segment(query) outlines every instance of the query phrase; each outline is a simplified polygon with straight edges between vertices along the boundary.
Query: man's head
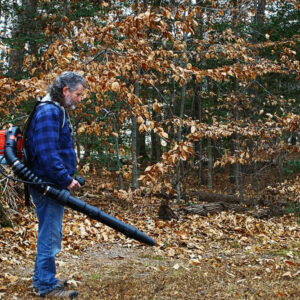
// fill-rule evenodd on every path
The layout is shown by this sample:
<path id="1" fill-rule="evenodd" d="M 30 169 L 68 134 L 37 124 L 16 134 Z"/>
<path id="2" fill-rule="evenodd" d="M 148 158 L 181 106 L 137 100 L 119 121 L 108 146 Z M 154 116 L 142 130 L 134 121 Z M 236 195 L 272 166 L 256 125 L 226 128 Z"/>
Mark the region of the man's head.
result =
<path id="1" fill-rule="evenodd" d="M 58 102 L 66 108 L 74 109 L 77 104 L 81 101 L 83 90 L 86 86 L 84 78 L 78 74 L 74 72 L 64 72 L 57 77 L 50 88 L 49 92 L 52 99 Z"/>

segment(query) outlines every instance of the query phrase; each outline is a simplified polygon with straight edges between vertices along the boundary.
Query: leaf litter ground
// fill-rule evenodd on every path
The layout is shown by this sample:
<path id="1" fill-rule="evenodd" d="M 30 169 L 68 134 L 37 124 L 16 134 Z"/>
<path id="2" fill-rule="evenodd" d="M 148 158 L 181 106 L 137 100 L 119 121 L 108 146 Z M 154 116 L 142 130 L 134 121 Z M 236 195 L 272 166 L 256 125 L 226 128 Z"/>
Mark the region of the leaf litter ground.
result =
<path id="1" fill-rule="evenodd" d="M 156 239 L 159 244 L 155 247 L 148 247 L 129 239 L 98 222 L 86 218 L 82 215 L 67 209 L 64 219 L 64 233 L 63 248 L 57 259 L 57 270 L 60 278 L 69 278 L 71 288 L 76 288 L 80 295 L 78 299 L 286 299 L 300 299 L 300 229 L 295 216 L 291 215 L 265 220 L 261 220 L 245 214 L 236 214 L 225 212 L 206 217 L 195 215 L 181 215 L 179 221 L 162 221 L 155 217 L 156 212 L 142 214 L 129 211 L 111 212 L 117 217 L 128 223 L 132 224 Z M 15 223 L 15 228 L 0 228 L 0 251 L 1 270 L 0 275 L 0 299 L 40 299 L 33 294 L 31 277 L 33 273 L 37 231 L 37 223 L 34 213 L 25 211 L 13 214 L 12 218 Z"/>

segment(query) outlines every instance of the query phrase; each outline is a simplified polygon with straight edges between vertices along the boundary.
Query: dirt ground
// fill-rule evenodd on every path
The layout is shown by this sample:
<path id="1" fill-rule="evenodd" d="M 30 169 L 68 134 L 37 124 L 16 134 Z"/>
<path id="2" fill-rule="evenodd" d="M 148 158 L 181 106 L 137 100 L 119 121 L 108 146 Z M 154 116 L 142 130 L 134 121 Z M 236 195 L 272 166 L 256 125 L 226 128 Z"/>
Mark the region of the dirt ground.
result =
<path id="1" fill-rule="evenodd" d="M 150 214 L 123 215 L 113 212 L 125 222 L 135 226 L 157 240 L 157 246 L 151 247 L 129 239 L 106 226 L 68 209 L 64 218 L 64 235 L 62 251 L 57 258 L 57 273 L 59 278 L 69 280 L 69 288 L 78 290 L 79 294 L 78 299 L 143 299 L 148 300 L 201 299 L 300 299 L 300 227 L 295 216 L 289 215 L 268 219 L 258 219 L 249 215 L 223 212 L 205 217 L 196 215 L 180 215 L 179 220 L 163 221 Z M 32 277 L 36 247 L 37 229 L 37 221 L 33 212 L 14 214 L 15 227 L 0 228 L 0 299 L 40 299 L 32 290 Z"/>
<path id="2" fill-rule="evenodd" d="M 194 260 L 194 263 L 185 259 L 176 259 L 165 256 L 157 250 L 143 246 L 132 248 L 119 244 L 107 243 L 94 245 L 82 252 L 73 255 L 64 250 L 57 258 L 57 269 L 59 278 L 69 278 L 69 286 L 79 291 L 79 299 L 215 299 L 300 299 L 300 259 L 292 260 L 288 259 L 288 253 L 272 253 L 261 255 L 242 250 L 235 252 L 234 256 L 219 252 L 209 253 L 200 260 Z M 33 292 L 31 288 L 31 276 L 33 269 L 33 261 L 6 268 L 5 273 L 14 275 L 16 280 L 0 290 L 1 299 L 39 299 Z"/>

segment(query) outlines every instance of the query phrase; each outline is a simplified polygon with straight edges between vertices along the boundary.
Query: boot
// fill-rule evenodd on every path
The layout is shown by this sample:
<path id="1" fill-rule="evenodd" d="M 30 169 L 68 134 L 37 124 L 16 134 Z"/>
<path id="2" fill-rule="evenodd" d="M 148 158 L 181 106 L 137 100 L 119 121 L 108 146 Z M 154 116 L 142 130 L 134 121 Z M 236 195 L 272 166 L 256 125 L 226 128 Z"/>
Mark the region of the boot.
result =
<path id="1" fill-rule="evenodd" d="M 61 298 L 72 299 L 78 296 L 78 292 L 75 290 L 64 290 L 64 288 L 60 286 L 57 286 L 56 288 L 51 291 L 47 293 L 40 294 L 40 297 L 45 298 L 45 297 L 54 298 Z"/>

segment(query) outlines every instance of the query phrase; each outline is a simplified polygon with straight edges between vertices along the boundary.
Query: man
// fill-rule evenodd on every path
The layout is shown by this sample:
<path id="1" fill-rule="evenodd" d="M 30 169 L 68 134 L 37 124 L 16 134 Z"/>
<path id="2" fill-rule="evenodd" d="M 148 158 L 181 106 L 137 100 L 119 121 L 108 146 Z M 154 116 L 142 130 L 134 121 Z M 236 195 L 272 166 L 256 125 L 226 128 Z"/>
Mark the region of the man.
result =
<path id="1" fill-rule="evenodd" d="M 49 90 L 49 93 L 42 99 L 42 103 L 37 106 L 29 127 L 27 137 L 29 164 L 32 171 L 41 178 L 47 182 L 51 182 L 59 188 L 71 191 L 80 187 L 79 182 L 72 178 L 76 169 L 76 155 L 74 150 L 72 136 L 65 109 L 74 109 L 81 101 L 82 95 L 86 84 L 84 78 L 75 72 L 65 72 L 56 78 Z M 57 280 L 56 275 L 55 257 L 61 251 L 62 231 L 62 223 L 64 207 L 54 200 L 43 195 L 38 192 L 32 187 L 30 187 L 30 192 L 36 208 L 36 212 L 39 224 L 36 259 L 33 280 L 33 286 L 38 292 L 41 297 L 67 298 L 75 298 L 78 294 L 77 290 L 66 290 L 67 280 Z"/>

